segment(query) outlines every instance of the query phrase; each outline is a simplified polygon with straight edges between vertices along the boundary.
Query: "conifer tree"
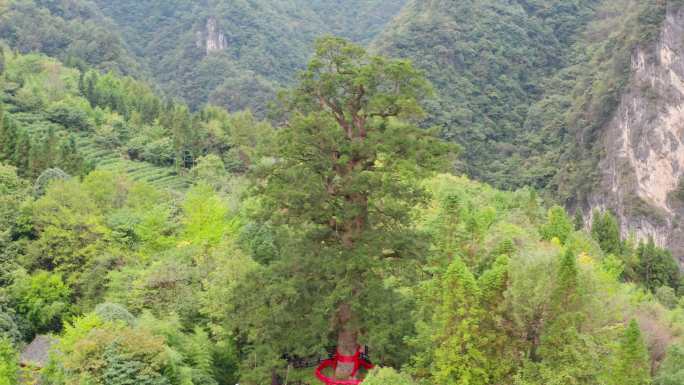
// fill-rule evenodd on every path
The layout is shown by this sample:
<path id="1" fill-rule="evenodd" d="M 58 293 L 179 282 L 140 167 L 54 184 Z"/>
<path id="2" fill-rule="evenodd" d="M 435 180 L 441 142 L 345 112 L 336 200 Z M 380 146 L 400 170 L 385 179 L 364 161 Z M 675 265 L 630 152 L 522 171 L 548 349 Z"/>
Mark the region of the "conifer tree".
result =
<path id="1" fill-rule="evenodd" d="M 480 323 L 483 337 L 486 341 L 482 348 L 488 357 L 487 361 L 489 365 L 486 369 L 493 383 L 505 383 L 510 382 L 510 377 L 514 370 L 519 350 L 518 344 L 505 325 L 511 325 L 513 321 L 509 310 L 506 306 L 506 292 L 509 286 L 509 256 L 501 255 L 496 259 L 491 268 L 485 271 L 478 279 L 478 286 L 481 291 L 481 306 L 484 312 L 484 316 Z"/>
<path id="2" fill-rule="evenodd" d="M 4 106 L 0 101 L 0 162 L 6 162 L 11 161 L 15 150 L 17 137 L 16 127 L 9 118 L 9 116 L 4 115 Z"/>
<path id="3" fill-rule="evenodd" d="M 569 249 L 562 256 L 556 280 L 556 286 L 551 296 L 548 315 L 541 338 L 541 343 L 539 348 L 538 381 L 545 384 L 566 384 L 570 385 L 596 383 L 600 370 L 600 361 L 595 357 L 590 336 L 582 335 L 581 328 L 584 318 L 583 307 L 583 300 L 579 283 L 579 272 L 576 257 Z"/>
<path id="4" fill-rule="evenodd" d="M 83 80 L 82 91 L 84 97 L 88 100 L 92 108 L 97 107 L 100 101 L 97 92 L 97 85 L 99 77 L 98 73 L 96 71 L 90 70 L 83 76 Z"/>
<path id="5" fill-rule="evenodd" d="M 679 287 L 680 273 L 679 266 L 669 251 L 656 246 L 652 238 L 650 238 L 647 243 L 641 242 L 637 248 L 638 264 L 636 270 L 640 280 L 647 288 L 653 291 L 662 286 L 668 286 L 674 288 Z"/>
<path id="6" fill-rule="evenodd" d="M 487 356 L 483 350 L 486 345 L 486 331 L 481 329 L 481 321 L 484 317 L 484 311 L 480 305 L 481 292 L 473 275 L 460 259 L 456 258 L 449 267 L 442 281 L 441 296 L 441 304 L 435 315 L 436 319 L 434 364 L 433 375 L 435 383 L 446 385 L 484 385 L 489 383 L 489 378 Z"/>
<path id="7" fill-rule="evenodd" d="M 89 171 L 86 162 L 77 147 L 75 137 L 72 135 L 60 142 L 57 155 L 56 164 L 71 175 L 83 175 Z"/>
<path id="8" fill-rule="evenodd" d="M 299 86 L 284 98 L 289 114 L 286 125 L 277 138 L 277 161 L 260 182 L 262 209 L 260 221 L 274 223 L 281 243 L 281 253 L 262 276 L 272 275 L 271 286 L 253 289 L 282 297 L 277 303 L 287 304 L 289 313 L 306 314 L 316 325 L 327 324 L 332 330 L 302 330 L 295 334 L 290 326 L 281 330 L 285 335 L 273 336 L 270 346 L 294 349 L 313 339 L 319 341 L 330 333 L 342 354 L 353 355 L 373 324 L 393 310 L 384 306 L 393 294 L 382 285 L 382 273 L 391 261 L 395 264 L 424 254 L 425 245 L 410 226 L 409 211 L 425 197 L 416 181 L 424 170 L 442 166 L 450 147 L 435 138 L 431 132 L 418 128 L 414 122 L 423 115 L 419 101 L 429 93 L 428 83 L 409 62 L 372 56 L 360 47 L 338 38 L 325 38 L 317 42 L 315 55 L 302 77 Z M 336 377 L 342 379 L 350 378 L 351 364 L 342 363 L 337 366 Z M 284 319 L 270 326 L 271 334 L 285 325 Z M 385 324 L 377 327 L 387 328 L 394 326 Z"/>
<path id="9" fill-rule="evenodd" d="M 599 244 L 603 252 L 607 254 L 621 255 L 622 253 L 623 246 L 620 233 L 620 229 L 616 219 L 613 214 L 607 211 L 602 213 L 595 209 L 593 215 L 591 231 L 593 237 Z"/>
<path id="10" fill-rule="evenodd" d="M 572 252 L 568 250 L 562 256 L 556 280 L 556 285 L 551 297 L 551 302 L 549 306 L 549 314 L 544 333 L 541 339 L 541 347 L 540 352 L 542 357 L 551 361 L 555 361 L 554 357 L 562 352 L 567 346 L 570 339 L 576 339 L 581 315 L 579 311 L 578 272 L 576 257 Z"/>
<path id="11" fill-rule="evenodd" d="M 31 141 L 29 136 L 25 129 L 18 130 L 16 144 L 14 149 L 13 160 L 13 165 L 16 166 L 21 176 L 27 176 L 28 172 L 29 162 L 31 150 Z"/>
<path id="12" fill-rule="evenodd" d="M 634 319 L 629 324 L 624 333 L 621 340 L 616 354 L 614 366 L 612 372 L 609 377 L 610 385 L 647 385 L 651 383 L 650 372 L 650 365 L 648 353 L 638 324 Z"/>
<path id="13" fill-rule="evenodd" d="M 573 229 L 573 225 L 564 208 L 558 206 L 554 206 L 548 210 L 547 219 L 547 223 L 542 227 L 541 232 L 544 239 L 550 240 L 556 238 L 564 244 Z"/>
<path id="14" fill-rule="evenodd" d="M 575 211 L 574 220 L 573 219 L 574 226 L 576 231 L 581 231 L 584 227 L 584 219 L 582 214 L 582 210 L 578 207 Z"/>

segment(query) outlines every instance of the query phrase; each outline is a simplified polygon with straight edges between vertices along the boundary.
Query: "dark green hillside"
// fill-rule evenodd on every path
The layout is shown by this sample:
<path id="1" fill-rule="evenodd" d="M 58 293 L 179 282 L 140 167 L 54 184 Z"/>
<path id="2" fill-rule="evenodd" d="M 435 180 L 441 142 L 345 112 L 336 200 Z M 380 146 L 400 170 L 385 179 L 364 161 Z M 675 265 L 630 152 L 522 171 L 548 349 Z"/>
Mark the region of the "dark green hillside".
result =
<path id="1" fill-rule="evenodd" d="M 290 84 L 311 53 L 311 44 L 316 37 L 327 34 L 335 34 L 359 40 L 368 40 L 381 30 L 384 25 L 401 7 L 403 0 L 381 1 L 364 0 L 346 1 L 239 1 L 96 1 L 103 12 L 113 19 L 142 62 L 149 66 L 155 79 L 169 94 L 183 97 L 194 109 L 207 102 L 237 110 L 249 107 L 263 117 L 267 102 L 272 98 L 277 88 Z M 222 34 L 226 46 L 208 53 L 207 41 L 212 39 L 208 31 L 210 23 L 215 23 L 216 34 Z"/>
<path id="2" fill-rule="evenodd" d="M 146 79 L 157 85 L 169 96 L 181 98 L 195 110 L 208 103 L 225 106 L 232 110 L 252 109 L 258 116 L 265 116 L 266 107 L 278 89 L 291 83 L 311 53 L 310 47 L 315 38 L 328 34 L 340 35 L 359 41 L 367 41 L 379 33 L 387 22 L 399 12 L 405 0 L 380 1 L 374 0 L 358 0 L 341 2 L 333 0 L 317 1 L 306 0 L 250 1 L 227 0 L 199 1 L 171 0 L 118 1 L 82 0 L 74 1 L 11 0 L 0 3 L 0 38 L 21 52 L 39 51 L 61 59 L 70 65 L 91 66 L 102 71 L 110 70 Z M 207 49 L 211 39 L 221 47 L 215 50 Z M 220 35 L 223 43 L 217 43 Z"/>
<path id="3" fill-rule="evenodd" d="M 382 31 L 388 22 L 399 13 L 408 0 L 298 0 L 302 7 L 310 7 L 315 14 L 321 19 L 327 33 L 348 38 L 354 41 L 366 43 Z"/>
<path id="4" fill-rule="evenodd" d="M 88 0 L 71 1 L 67 0 L 0 0 L 0 38 L 22 54 L 37 51 L 58 58 L 72 65 L 90 66 L 102 71 L 114 70 L 119 73 L 140 76 L 144 73 L 144 67 L 129 50 L 127 44 L 123 41 L 114 24 L 103 15 L 95 4 Z"/>
<path id="5" fill-rule="evenodd" d="M 0 385 L 429 385 L 684 385 L 684 274 L 677 259 L 684 249 L 684 145 L 681 137 L 684 118 L 684 0 L 0 0 Z M 47 357 L 40 368 L 26 359 L 38 356 Z"/>
<path id="6" fill-rule="evenodd" d="M 536 142 L 534 152 L 546 158 L 546 168 L 559 170 L 549 179 L 548 188 L 556 198 L 568 204 L 584 204 L 584 200 L 596 185 L 598 178 L 598 163 L 603 151 L 601 138 L 603 134 L 602 128 L 614 114 L 624 90 L 630 80 L 632 54 L 637 47 L 647 45 L 655 40 L 659 35 L 668 5 L 681 6 L 682 2 L 678 0 L 671 1 L 651 0 L 644 1 L 618 0 L 602 4 L 597 15 L 587 27 L 581 38 L 573 48 L 573 59 L 570 65 L 547 82 L 544 97 L 531 108 L 525 127 L 530 131 L 523 140 L 534 143 L 529 139 L 535 135 L 546 139 Z"/>
<path id="7" fill-rule="evenodd" d="M 425 70 L 437 89 L 438 98 L 430 107 L 430 122 L 442 127 L 445 137 L 461 143 L 465 150 L 463 168 L 469 175 L 506 188 L 529 184 L 542 187 L 552 170 L 524 167 L 534 141 L 541 141 L 542 137 L 527 138 L 525 124 L 530 106 L 545 93 L 545 79 L 573 62 L 572 44 L 579 38 L 584 26 L 591 18 L 598 0 L 561 0 L 518 1 L 471 0 L 458 2 L 444 1 L 414 1 L 407 5 L 401 14 L 374 43 L 377 50 L 394 56 L 411 58 L 421 68 Z"/>

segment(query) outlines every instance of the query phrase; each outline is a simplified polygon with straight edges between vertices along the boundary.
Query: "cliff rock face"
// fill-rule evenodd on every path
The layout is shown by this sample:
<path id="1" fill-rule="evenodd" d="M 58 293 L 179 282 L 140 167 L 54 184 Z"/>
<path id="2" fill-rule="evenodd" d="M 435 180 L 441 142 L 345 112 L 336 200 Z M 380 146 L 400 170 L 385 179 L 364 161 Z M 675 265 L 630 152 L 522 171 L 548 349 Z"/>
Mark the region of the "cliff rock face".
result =
<path id="1" fill-rule="evenodd" d="M 227 40 L 225 35 L 218 27 L 217 21 L 214 17 L 210 17 L 207 21 L 204 31 L 198 31 L 196 44 L 198 48 L 205 49 L 207 55 L 216 51 L 221 51 L 227 48 Z"/>
<path id="2" fill-rule="evenodd" d="M 669 8 L 659 38 L 654 43 L 634 49 L 631 60 L 631 78 L 613 117 L 604 129 L 604 152 L 600 163 L 601 177 L 600 187 L 590 198 L 590 207 L 601 209 L 611 209 L 618 215 L 624 235 L 634 233 L 640 240 L 652 237 L 659 246 L 670 248 L 679 259 L 684 262 L 684 226 L 681 222 L 684 217 L 684 182 L 684 149 L 684 8 Z"/>

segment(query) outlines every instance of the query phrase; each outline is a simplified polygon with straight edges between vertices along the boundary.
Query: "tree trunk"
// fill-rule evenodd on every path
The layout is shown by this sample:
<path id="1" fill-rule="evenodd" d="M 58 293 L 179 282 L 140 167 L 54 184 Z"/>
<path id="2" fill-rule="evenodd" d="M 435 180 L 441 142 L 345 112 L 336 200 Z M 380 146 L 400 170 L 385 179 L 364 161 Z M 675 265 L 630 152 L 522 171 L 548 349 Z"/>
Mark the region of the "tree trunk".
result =
<path id="1" fill-rule="evenodd" d="M 358 346 L 358 332 L 352 324 L 352 315 L 351 306 L 348 304 L 341 304 L 338 310 L 338 326 L 339 328 L 337 352 L 342 355 L 351 356 L 355 354 Z M 339 380 L 345 380 L 352 379 L 352 373 L 354 369 L 354 362 L 338 362 L 335 372 L 335 378 Z"/>
<path id="2" fill-rule="evenodd" d="M 271 381 L 271 385 L 281 385 L 281 383 L 277 374 L 275 370 L 272 371 Z"/>

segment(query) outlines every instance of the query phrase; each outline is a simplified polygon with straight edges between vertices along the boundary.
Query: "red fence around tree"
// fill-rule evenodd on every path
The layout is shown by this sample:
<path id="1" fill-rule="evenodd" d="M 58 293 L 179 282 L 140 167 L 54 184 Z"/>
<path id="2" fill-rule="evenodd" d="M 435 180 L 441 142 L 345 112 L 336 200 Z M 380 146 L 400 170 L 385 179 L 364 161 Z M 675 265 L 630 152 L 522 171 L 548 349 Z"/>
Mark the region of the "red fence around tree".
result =
<path id="1" fill-rule="evenodd" d="M 343 355 L 338 351 L 329 359 L 323 360 L 316 369 L 315 374 L 318 379 L 326 385 L 359 385 L 363 380 L 356 379 L 344 380 L 338 380 L 327 376 L 322 373 L 325 369 L 330 368 L 334 371 L 336 369 L 338 362 L 347 363 L 353 363 L 354 365 L 353 371 L 350 377 L 355 377 L 361 368 L 368 370 L 372 369 L 373 365 L 368 360 L 361 352 L 361 347 L 358 347 L 354 355 L 350 356 Z"/>

